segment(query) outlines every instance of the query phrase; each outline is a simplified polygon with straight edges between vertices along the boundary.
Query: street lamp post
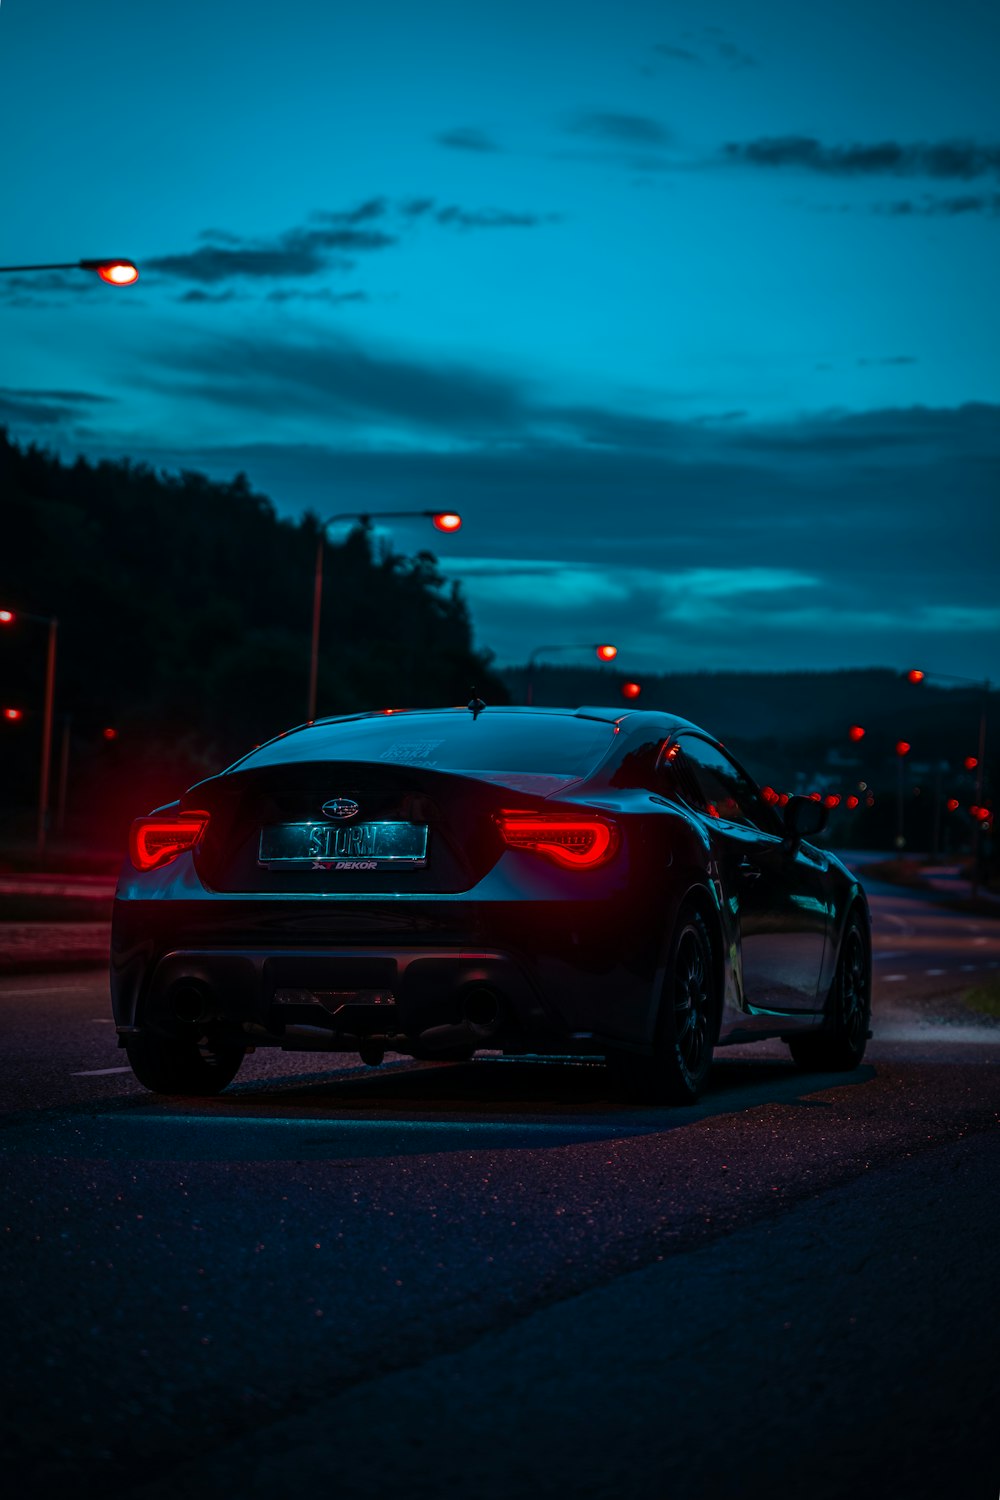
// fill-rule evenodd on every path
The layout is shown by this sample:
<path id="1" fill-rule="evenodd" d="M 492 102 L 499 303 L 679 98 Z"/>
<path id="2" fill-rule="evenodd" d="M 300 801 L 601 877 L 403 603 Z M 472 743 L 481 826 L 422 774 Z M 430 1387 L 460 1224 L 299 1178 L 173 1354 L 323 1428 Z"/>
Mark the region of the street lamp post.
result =
<path id="1" fill-rule="evenodd" d="M 926 680 L 928 676 L 980 688 L 983 694 L 979 725 L 976 776 L 976 806 L 982 806 L 984 787 L 984 774 L 987 733 L 987 716 L 991 686 L 991 679 L 975 679 L 954 674 L 937 672 L 928 673 L 920 669 L 912 668 L 905 673 L 906 680 L 912 684 L 918 685 Z M 977 816 L 973 824 L 972 868 L 970 885 L 972 896 L 978 895 L 981 834 L 981 823 Z"/>
<path id="2" fill-rule="evenodd" d="M 317 540 L 315 561 L 307 718 L 310 722 L 315 719 L 317 707 L 319 650 L 323 584 L 324 553 L 327 529 L 336 522 L 359 522 L 367 531 L 373 520 L 394 519 L 431 519 L 436 529 L 447 534 L 461 529 L 462 518 L 455 512 L 420 510 L 386 512 L 338 513 L 330 516 L 320 524 Z"/>
<path id="3" fill-rule="evenodd" d="M 2 609 L 0 613 L 0 624 L 13 625 L 19 618 L 47 625 L 47 642 L 40 771 L 37 823 L 37 848 L 39 855 L 44 852 L 47 829 L 53 724 L 54 694 L 58 631 L 58 618 Z"/>
<path id="4" fill-rule="evenodd" d="M 526 671 L 526 683 L 525 698 L 527 707 L 533 705 L 533 677 L 536 660 L 541 655 L 569 651 L 595 651 L 600 660 L 606 662 L 613 660 L 618 654 L 617 646 L 607 643 L 590 643 L 580 644 L 567 644 L 543 645 L 533 649 L 529 656 Z"/>
<path id="5" fill-rule="evenodd" d="M 101 279 L 112 285 L 127 285 L 135 282 L 139 275 L 138 269 L 133 262 L 119 258 L 106 258 L 104 259 L 88 259 L 67 263 L 55 263 L 9 266 L 0 266 L 0 273 L 16 273 L 61 270 L 82 270 L 96 272 Z"/>

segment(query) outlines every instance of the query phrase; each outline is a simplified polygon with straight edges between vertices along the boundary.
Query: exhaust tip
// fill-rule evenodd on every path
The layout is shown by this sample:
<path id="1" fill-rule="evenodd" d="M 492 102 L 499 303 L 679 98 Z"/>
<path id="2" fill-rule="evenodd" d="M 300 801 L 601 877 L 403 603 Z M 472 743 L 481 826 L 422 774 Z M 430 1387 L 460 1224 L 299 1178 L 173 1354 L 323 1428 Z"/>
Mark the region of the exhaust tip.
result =
<path id="1" fill-rule="evenodd" d="M 501 1014 L 500 997 L 490 988 L 480 985 L 471 987 L 462 995 L 462 1016 L 469 1024 L 477 1028 L 492 1029 L 499 1021 Z"/>
<path id="2" fill-rule="evenodd" d="M 169 1007 L 174 1018 L 182 1023 L 191 1024 L 211 1019 L 214 1013 L 209 993 L 203 985 L 193 980 L 183 980 L 173 986 L 169 995 Z"/>

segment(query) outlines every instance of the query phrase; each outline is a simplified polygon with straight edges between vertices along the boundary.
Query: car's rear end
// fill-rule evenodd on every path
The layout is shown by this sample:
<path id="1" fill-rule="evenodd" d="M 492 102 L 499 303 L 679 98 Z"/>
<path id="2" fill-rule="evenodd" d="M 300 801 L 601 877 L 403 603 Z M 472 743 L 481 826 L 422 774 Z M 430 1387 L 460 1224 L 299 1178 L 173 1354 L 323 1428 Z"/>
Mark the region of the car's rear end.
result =
<path id="1" fill-rule="evenodd" d="M 176 806 L 138 822 L 115 904 L 111 968 L 116 1020 L 125 1041 L 147 1034 L 174 1037 L 221 1026 L 246 1044 L 356 1051 L 375 1061 L 384 1049 L 442 1056 L 483 1045 L 542 1050 L 586 1049 L 593 1033 L 607 1030 L 608 995 L 615 990 L 623 1028 L 641 1026 L 656 960 L 636 889 L 637 843 L 613 797 L 594 797 L 594 774 L 616 754 L 614 716 L 498 710 L 448 710 L 326 721 L 279 738 L 219 776 L 195 786 Z"/>

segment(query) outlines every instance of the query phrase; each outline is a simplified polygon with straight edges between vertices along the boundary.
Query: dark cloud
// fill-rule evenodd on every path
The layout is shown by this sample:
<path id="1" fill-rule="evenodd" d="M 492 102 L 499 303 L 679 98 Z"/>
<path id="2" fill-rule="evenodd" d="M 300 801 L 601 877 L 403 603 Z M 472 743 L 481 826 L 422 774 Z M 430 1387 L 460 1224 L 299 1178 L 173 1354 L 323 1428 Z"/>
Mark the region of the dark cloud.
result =
<path id="1" fill-rule="evenodd" d="M 695 52 L 688 48 L 665 43 L 654 44 L 653 51 L 660 55 L 672 61 L 677 61 L 701 67 L 705 67 L 705 60 Z"/>
<path id="2" fill-rule="evenodd" d="M 759 63 L 755 57 L 737 45 L 729 41 L 723 39 L 715 41 L 716 50 L 720 58 L 733 70 L 742 70 L 759 67 Z"/>
<path id="3" fill-rule="evenodd" d="M 239 246 L 210 244 L 190 252 L 151 258 L 143 262 L 143 269 L 204 285 L 214 285 L 234 279 L 266 279 L 310 277 L 330 268 L 335 256 L 337 268 L 344 268 L 353 263 L 344 259 L 342 252 L 368 253 L 390 247 L 398 242 L 398 237 L 383 231 L 332 226 L 323 228 L 292 229 L 271 243 L 250 243 Z"/>
<path id="4" fill-rule="evenodd" d="M 610 143 L 617 146 L 661 146 L 670 143 L 670 134 L 659 122 L 648 116 L 627 113 L 591 111 L 577 113 L 567 123 L 565 128 L 572 134 Z"/>
<path id="5" fill-rule="evenodd" d="M 778 137 L 763 137 L 752 141 L 726 143 L 722 155 L 731 162 L 762 168 L 794 168 L 832 176 L 892 176 L 968 180 L 1000 171 L 1000 146 L 966 141 L 903 144 L 895 141 L 828 146 L 813 137 L 789 135 Z"/>
<path id="6" fill-rule="evenodd" d="M 357 290 L 337 294 L 328 288 L 309 290 L 298 288 L 279 288 L 267 293 L 266 300 L 272 302 L 284 302 L 292 300 L 301 300 L 324 303 L 328 305 L 337 305 L 355 303 L 363 303 L 369 300 L 367 293 Z"/>
<path id="7" fill-rule="evenodd" d="M 453 226 L 463 229 L 528 228 L 561 221 L 561 215 L 555 214 L 518 213 L 501 210 L 465 210 L 455 206 L 446 206 L 435 210 L 433 216 L 436 222 L 445 226 Z"/>
<path id="8" fill-rule="evenodd" d="M 331 224 L 351 225 L 385 218 L 390 211 L 390 203 L 383 197 L 379 196 L 363 201 L 352 209 L 336 211 L 318 211 L 311 216 L 312 221 Z"/>
<path id="9" fill-rule="evenodd" d="M 343 339 L 287 340 L 262 336 L 258 338 L 222 337 L 179 349 L 170 347 L 158 351 L 149 367 L 155 374 L 140 372 L 138 382 L 161 392 L 195 397 L 201 403 L 250 412 L 265 411 L 276 420 L 319 414 L 330 426 L 353 430 L 388 427 L 486 441 L 519 433 L 526 428 L 528 406 L 519 383 L 470 367 L 417 361 L 375 352 Z M 163 378 L 166 370 L 178 372 L 174 383 Z"/>
<path id="10" fill-rule="evenodd" d="M 92 393 L 60 389 L 50 390 L 27 390 L 0 386 L 0 421 L 35 427 L 60 426 L 79 419 L 83 413 L 79 408 L 111 404 L 114 398 Z"/>
<path id="11" fill-rule="evenodd" d="M 435 134 L 434 138 L 437 143 L 449 149 L 486 154 L 499 152 L 501 148 L 486 132 L 474 127 L 458 127 Z"/>
<path id="12" fill-rule="evenodd" d="M 900 199 L 874 205 L 872 211 L 878 214 L 894 217 L 926 216 L 931 217 L 955 217 L 970 215 L 1000 216 L 1000 194 L 967 194 L 944 197 L 925 195 L 918 199 Z"/>

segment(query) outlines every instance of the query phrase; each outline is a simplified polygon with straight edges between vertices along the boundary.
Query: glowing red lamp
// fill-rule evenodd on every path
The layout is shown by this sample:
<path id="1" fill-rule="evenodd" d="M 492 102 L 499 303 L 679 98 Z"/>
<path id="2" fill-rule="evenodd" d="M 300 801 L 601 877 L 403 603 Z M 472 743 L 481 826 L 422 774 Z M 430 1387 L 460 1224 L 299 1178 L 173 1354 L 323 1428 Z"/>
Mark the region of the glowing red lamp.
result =
<path id="1" fill-rule="evenodd" d="M 913 668 L 906 672 L 906 677 L 908 682 L 915 685 L 921 683 L 925 678 L 926 673 L 922 670 Z"/>
<path id="2" fill-rule="evenodd" d="M 12 722 L 20 721 L 23 717 L 23 710 L 15 707 L 5 707 L 2 712 L 5 720 Z"/>
<path id="3" fill-rule="evenodd" d="M 599 659 L 606 661 L 611 661 L 617 656 L 618 652 L 617 646 L 610 644 L 599 644 L 596 648 L 596 653 Z"/>
<path id="4" fill-rule="evenodd" d="M 116 728 L 109 726 L 102 729 L 102 737 L 107 741 L 115 741 L 118 737 L 118 732 Z"/>
<path id="5" fill-rule="evenodd" d="M 167 864 L 183 852 L 193 849 L 201 839 L 209 823 L 209 813 L 201 811 L 183 813 L 156 814 L 134 820 L 130 830 L 129 851 L 132 862 L 139 871 L 148 871 Z"/>
<path id="6" fill-rule="evenodd" d="M 895 751 L 898 756 L 904 757 L 911 751 L 911 743 L 904 740 L 899 740 L 895 746 Z"/>
<path id="7" fill-rule="evenodd" d="M 779 803 L 780 799 L 778 794 L 771 786 L 765 786 L 761 788 L 761 799 L 769 806 L 773 806 Z"/>
<path id="8" fill-rule="evenodd" d="M 856 809 L 859 805 L 859 799 L 856 795 L 852 794 L 846 798 L 846 806 L 850 809 Z"/>
<path id="9" fill-rule="evenodd" d="M 0 624 L 11 624 L 15 622 L 16 616 L 11 610 L 4 609 L 0 611 Z"/>
<path id="10" fill-rule="evenodd" d="M 97 261 L 92 265 L 100 278 L 107 283 L 114 285 L 125 285 L 133 283 L 138 279 L 139 273 L 137 268 L 132 262 L 123 260 Z"/>
<path id="11" fill-rule="evenodd" d="M 977 768 L 979 763 L 977 757 L 973 756 L 968 756 L 963 760 L 963 765 L 966 770 L 973 770 Z"/>
<path id="12" fill-rule="evenodd" d="M 960 805 L 959 800 L 955 798 L 948 798 L 946 805 L 948 812 L 953 812 L 957 811 Z"/>
<path id="13" fill-rule="evenodd" d="M 443 512 L 432 515 L 433 526 L 440 531 L 447 533 L 455 532 L 462 527 L 462 517 L 456 513 Z"/>
<path id="14" fill-rule="evenodd" d="M 621 691 L 623 697 L 627 699 L 635 699 L 641 694 L 641 685 L 632 681 L 622 684 Z"/>
<path id="15" fill-rule="evenodd" d="M 864 738 L 866 731 L 861 725 L 854 724 L 849 727 L 848 736 L 850 740 L 857 742 Z"/>
<path id="16" fill-rule="evenodd" d="M 574 869 L 593 869 L 608 862 L 614 855 L 618 846 L 618 829 L 610 821 L 596 817 L 578 818 L 561 818 L 505 809 L 497 815 L 496 822 L 504 843 L 510 847 L 532 851 L 558 864 Z"/>
<path id="17" fill-rule="evenodd" d="M 828 794 L 823 800 L 823 805 L 829 809 L 834 809 L 840 805 L 841 799 L 839 795 L 835 794 Z"/>

